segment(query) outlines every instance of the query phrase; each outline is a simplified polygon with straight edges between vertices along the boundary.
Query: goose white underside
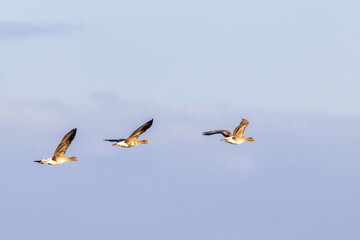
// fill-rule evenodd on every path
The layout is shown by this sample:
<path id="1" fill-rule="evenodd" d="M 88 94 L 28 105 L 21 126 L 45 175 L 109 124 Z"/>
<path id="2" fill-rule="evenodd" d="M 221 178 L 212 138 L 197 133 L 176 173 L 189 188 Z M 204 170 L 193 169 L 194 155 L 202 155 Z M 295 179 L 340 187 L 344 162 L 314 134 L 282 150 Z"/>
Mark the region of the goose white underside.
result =
<path id="1" fill-rule="evenodd" d="M 240 139 L 234 140 L 234 138 L 232 137 L 227 137 L 221 140 L 232 144 L 240 144 L 246 141 L 244 140 L 246 139 Z"/>
<path id="2" fill-rule="evenodd" d="M 112 145 L 117 146 L 128 148 L 133 146 L 135 145 L 128 144 L 124 142 L 126 141 L 122 141 L 118 142 Z"/>
<path id="3" fill-rule="evenodd" d="M 61 164 L 66 162 L 66 159 L 64 158 L 59 158 L 55 161 L 51 159 L 53 158 L 49 158 L 47 159 L 43 159 L 41 162 L 41 164 L 56 165 Z"/>

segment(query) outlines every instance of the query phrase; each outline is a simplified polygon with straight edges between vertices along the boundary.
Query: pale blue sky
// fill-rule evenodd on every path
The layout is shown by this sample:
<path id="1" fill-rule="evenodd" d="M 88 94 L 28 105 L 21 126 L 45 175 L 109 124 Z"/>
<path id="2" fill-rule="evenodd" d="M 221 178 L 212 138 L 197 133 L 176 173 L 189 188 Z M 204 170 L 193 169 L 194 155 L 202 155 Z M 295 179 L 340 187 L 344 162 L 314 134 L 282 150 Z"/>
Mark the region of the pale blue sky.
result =
<path id="1" fill-rule="evenodd" d="M 360 52 L 358 41 L 360 36 L 358 11 L 360 3 L 356 1 L 242 1 L 106 1 L 100 3 L 84 1 L 31 1 L 7 1 L 1 9 L 0 39 L 1 43 L 1 94 L 10 97 L 27 96 L 45 100 L 50 99 L 86 103 L 93 92 L 102 91 L 109 92 L 128 99 L 133 97 L 136 90 L 136 98 L 142 101 L 150 100 L 175 104 L 200 104 L 206 107 L 222 107 L 255 109 L 262 111 L 288 111 L 309 113 L 360 114 L 360 107 L 353 103 L 358 101 Z M 14 32 L 6 31 L 8 25 L 15 25 Z M 239 99 L 239 93 L 244 99 Z"/>
<path id="2" fill-rule="evenodd" d="M 248 240 L 359 239 L 360 194 L 357 184 L 360 180 L 359 148 L 358 144 L 360 112 L 359 99 L 360 56 L 359 1 L 119 1 L 39 1 L 2 1 L 0 8 L 0 158 L 0 239 L 103 239 L 156 240 L 167 239 Z M 50 157 L 62 137 L 73 127 L 78 127 L 77 135 L 67 154 L 81 160 L 59 166 L 36 165 L 33 160 Z M 233 130 L 243 117 L 251 121 L 245 133 L 257 140 L 236 146 L 220 142 L 220 136 L 203 137 L 201 131 L 223 128 Z M 127 137 L 134 129 L 152 118 L 155 124 L 140 138 L 149 140 L 151 144 L 129 149 L 115 148 L 101 139 Z"/>

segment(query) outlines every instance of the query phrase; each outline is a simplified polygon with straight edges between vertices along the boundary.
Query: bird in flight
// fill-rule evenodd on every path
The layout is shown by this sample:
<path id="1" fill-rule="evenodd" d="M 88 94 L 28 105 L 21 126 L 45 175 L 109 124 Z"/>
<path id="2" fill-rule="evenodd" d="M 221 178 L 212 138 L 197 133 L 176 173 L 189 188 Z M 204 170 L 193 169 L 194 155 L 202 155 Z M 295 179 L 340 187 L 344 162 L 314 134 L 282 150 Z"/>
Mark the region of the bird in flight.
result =
<path id="1" fill-rule="evenodd" d="M 245 119 L 242 119 L 241 123 L 235 128 L 234 132 L 232 132 L 228 130 L 215 130 L 211 131 L 203 132 L 203 136 L 204 135 L 222 134 L 225 138 L 224 138 L 221 140 L 232 144 L 240 144 L 246 141 L 255 141 L 252 137 L 246 138 L 244 136 L 244 131 L 247 126 L 249 123 L 249 121 Z"/>
<path id="2" fill-rule="evenodd" d="M 75 128 L 74 128 L 65 135 L 60 143 L 56 149 L 54 155 L 51 157 L 47 159 L 45 159 L 34 161 L 39 163 L 42 164 L 56 165 L 64 163 L 70 161 L 77 161 L 79 160 L 75 157 L 71 157 L 69 158 L 65 157 L 65 153 L 72 141 L 75 137 L 77 129 Z"/>
<path id="3" fill-rule="evenodd" d="M 153 120 L 152 118 L 151 120 L 142 125 L 138 128 L 126 139 L 104 139 L 104 141 L 114 142 L 116 142 L 112 145 L 117 146 L 128 148 L 141 144 L 148 144 L 150 143 L 146 140 L 138 141 L 137 138 L 148 129 L 152 126 Z"/>

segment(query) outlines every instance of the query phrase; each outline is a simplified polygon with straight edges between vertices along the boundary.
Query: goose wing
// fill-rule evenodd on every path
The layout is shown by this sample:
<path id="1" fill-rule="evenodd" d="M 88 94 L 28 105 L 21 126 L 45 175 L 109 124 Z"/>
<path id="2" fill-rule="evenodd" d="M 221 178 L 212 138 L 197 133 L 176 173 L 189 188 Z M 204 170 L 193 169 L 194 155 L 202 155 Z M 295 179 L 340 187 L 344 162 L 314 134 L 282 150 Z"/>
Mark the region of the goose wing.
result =
<path id="1" fill-rule="evenodd" d="M 115 142 L 119 142 L 127 139 L 104 139 L 104 141 Z"/>
<path id="2" fill-rule="evenodd" d="M 211 131 L 203 132 L 203 135 L 210 135 L 217 134 L 221 133 L 224 137 L 229 137 L 233 135 L 231 131 L 227 130 L 215 130 Z"/>
<path id="3" fill-rule="evenodd" d="M 240 122 L 239 126 L 236 127 L 234 131 L 234 135 L 238 136 L 239 137 L 244 137 L 244 131 L 247 126 L 249 123 L 249 121 L 245 119 L 242 119 L 241 124 Z"/>
<path id="4" fill-rule="evenodd" d="M 130 138 L 137 138 L 148 129 L 152 126 L 153 120 L 152 118 L 151 120 L 142 125 L 133 132 L 129 137 Z"/>
<path id="5" fill-rule="evenodd" d="M 77 129 L 75 128 L 74 128 L 65 135 L 62 140 L 58 146 L 55 151 L 54 156 L 64 156 L 67 149 L 70 145 L 72 141 L 75 137 Z"/>

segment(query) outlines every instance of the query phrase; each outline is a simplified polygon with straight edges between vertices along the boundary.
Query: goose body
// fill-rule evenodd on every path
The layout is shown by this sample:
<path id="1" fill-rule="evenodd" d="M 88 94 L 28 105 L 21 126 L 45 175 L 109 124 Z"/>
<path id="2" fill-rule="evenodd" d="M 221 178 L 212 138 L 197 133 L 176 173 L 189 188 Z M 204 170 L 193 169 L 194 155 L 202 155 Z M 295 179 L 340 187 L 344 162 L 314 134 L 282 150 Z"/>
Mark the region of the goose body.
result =
<path id="1" fill-rule="evenodd" d="M 117 146 L 128 148 L 136 146 L 140 144 L 148 144 L 150 143 L 146 140 L 139 141 L 130 139 L 131 140 L 126 139 L 124 140 L 119 141 L 112 145 Z M 108 141 L 110 140 L 105 140 Z"/>
<path id="2" fill-rule="evenodd" d="M 74 128 L 64 136 L 62 140 L 55 151 L 54 155 L 52 157 L 45 159 L 33 162 L 37 162 L 41 164 L 55 165 L 62 164 L 69 161 L 77 161 L 79 160 L 75 157 L 66 158 L 65 153 L 72 141 L 75 137 L 77 129 L 75 128 Z"/>
<path id="3" fill-rule="evenodd" d="M 151 120 L 142 125 L 138 128 L 126 139 L 104 139 L 104 141 L 115 142 L 113 145 L 116 146 L 125 147 L 123 148 L 128 148 L 136 146 L 140 144 L 148 144 L 150 143 L 146 140 L 138 141 L 138 137 L 148 129 L 152 126 L 153 120 L 152 118 Z"/>
<path id="4" fill-rule="evenodd" d="M 127 147 L 132 147 L 136 145 L 136 143 L 126 143 L 125 140 L 127 139 L 119 141 L 112 145 L 116 146 Z"/>
<path id="5" fill-rule="evenodd" d="M 225 137 L 221 140 L 228 143 L 235 144 L 240 144 L 246 141 L 255 141 L 252 137 L 246 138 L 244 136 L 244 131 L 248 124 L 249 124 L 248 120 L 244 119 L 242 119 L 241 123 L 235 128 L 234 132 L 228 131 L 230 130 L 215 130 L 211 131 L 203 132 L 203 135 L 210 135 L 217 134 L 221 134 Z"/>
<path id="6" fill-rule="evenodd" d="M 227 137 L 221 140 L 229 143 L 233 144 L 237 145 L 235 144 L 240 144 L 248 140 L 245 140 L 245 138 L 237 138 L 231 137 Z"/>

